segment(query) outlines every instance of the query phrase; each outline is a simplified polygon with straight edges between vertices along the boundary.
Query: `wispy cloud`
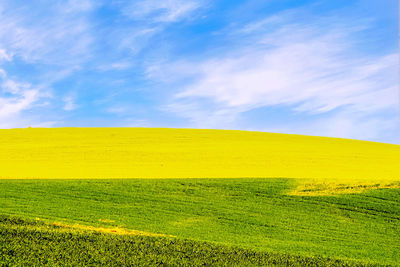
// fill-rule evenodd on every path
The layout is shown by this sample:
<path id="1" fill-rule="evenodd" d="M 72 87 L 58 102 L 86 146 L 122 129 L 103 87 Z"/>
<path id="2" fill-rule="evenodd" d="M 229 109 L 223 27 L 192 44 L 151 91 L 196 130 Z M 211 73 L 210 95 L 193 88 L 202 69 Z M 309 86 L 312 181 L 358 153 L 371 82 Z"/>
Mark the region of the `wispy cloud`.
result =
<path id="1" fill-rule="evenodd" d="M 5 50 L 6 49 L 0 49 L 0 62 L 4 60 L 7 61 L 11 61 L 12 57 L 12 56 L 8 54 Z"/>
<path id="2" fill-rule="evenodd" d="M 76 97 L 71 95 L 70 95 L 63 98 L 64 105 L 63 109 L 66 111 L 70 111 L 74 110 L 78 108 L 78 105 L 76 103 Z"/>
<path id="3" fill-rule="evenodd" d="M 350 105 L 354 108 L 361 111 L 372 111 L 383 108 L 393 108 L 397 103 L 393 96 L 396 92 L 396 74 L 397 56 L 393 54 L 380 57 L 372 57 L 368 56 L 363 58 L 351 57 L 352 50 L 348 51 L 343 45 L 344 41 L 328 33 L 321 36 L 302 36 L 292 42 L 282 43 L 273 48 L 259 49 L 250 50 L 246 48 L 234 55 L 205 61 L 196 64 L 188 63 L 197 69 L 198 78 L 183 91 L 174 96 L 178 99 L 184 99 L 202 97 L 209 98 L 223 106 L 230 107 L 245 107 L 249 109 L 269 105 L 292 105 L 296 111 L 319 112 L 327 112 L 339 107 Z M 272 39 L 283 39 L 275 35 Z"/>
<path id="4" fill-rule="evenodd" d="M 98 66 L 98 69 L 101 71 L 105 71 L 120 70 L 124 70 L 129 68 L 132 67 L 132 63 L 127 61 L 121 61 L 119 62 L 115 62 L 105 65 Z"/>
<path id="5" fill-rule="evenodd" d="M 198 1 L 188 0 L 155 0 L 151 1 L 136 1 L 129 5 L 124 8 L 123 13 L 127 16 L 133 19 L 149 19 L 155 22 L 175 22 L 186 18 L 190 15 L 197 9 L 201 6 Z"/>
<path id="6" fill-rule="evenodd" d="M 397 55 L 394 48 L 395 38 L 389 36 L 397 30 L 392 24 L 396 16 L 391 4 L 383 4 L 379 14 L 364 15 L 366 5 L 363 0 L 353 4 L 343 2 L 326 5 L 314 0 L 301 5 L 295 1 L 242 1 L 174 0 L 135 1 L 121 0 L 106 1 L 99 0 L 14 1 L 0 1 L 0 127 L 22 127 L 31 125 L 79 125 L 141 125 L 144 119 L 150 126 L 159 124 L 171 127 L 223 128 L 273 131 L 347 137 L 374 140 L 393 140 L 395 133 L 397 101 Z"/>
<path id="7" fill-rule="evenodd" d="M 30 107 L 37 99 L 38 94 L 37 90 L 31 89 L 33 90 L 26 90 L 15 96 L 8 98 L 0 98 L 0 118 L 4 118 L 11 115 L 17 114 L 22 111 Z"/>
<path id="8" fill-rule="evenodd" d="M 87 12 L 92 10 L 96 7 L 100 6 L 102 3 L 102 1 L 95 1 L 97 2 L 90 0 L 69 0 L 65 3 L 60 4 L 60 8 L 65 12 L 69 13 L 78 12 Z"/>
<path id="9" fill-rule="evenodd" d="M 116 48 L 123 50 L 129 50 L 131 55 L 135 55 L 139 53 L 149 42 L 153 36 L 160 32 L 163 29 L 160 27 L 147 26 L 142 29 L 137 29 L 136 27 L 120 30 L 114 31 L 114 35 L 117 36 L 116 40 Z"/>
<path id="10" fill-rule="evenodd" d="M 170 25 L 178 22 L 182 23 L 188 20 L 192 20 L 195 15 L 205 7 L 205 0 L 160 0 L 146 1 L 142 0 L 138 1 L 124 1 L 122 0 L 113 2 L 123 17 L 130 22 L 119 27 L 110 28 L 109 31 L 110 40 L 105 40 L 120 51 L 129 51 L 129 56 L 134 57 L 139 54 L 148 47 L 158 47 L 153 42 L 158 36 L 162 36 Z M 122 18 L 118 21 L 124 21 Z M 162 43 L 161 45 L 166 45 L 166 43 Z"/>
<path id="11" fill-rule="evenodd" d="M 46 7 L 41 6 L 40 12 L 31 9 L 27 6 L 16 7 L 10 4 L 0 10 L 0 43 L 2 51 L 20 58 L 28 62 L 37 62 L 58 65 L 77 63 L 86 56 L 92 40 L 92 37 L 88 33 L 89 27 L 85 17 L 79 15 L 82 10 L 77 9 L 75 1 L 70 1 L 70 3 L 62 5 L 49 5 Z M 42 12 L 49 14 L 43 17 Z"/>
<path id="12" fill-rule="evenodd" d="M 48 5 L 40 5 L 33 8 L 28 4 L 24 5 L 19 5 L 10 1 L 0 3 L 0 65 L 2 69 L 0 76 L 3 80 L 1 85 L 0 100 L 0 114 L 2 127 L 26 126 L 24 124 L 46 123 L 46 118 L 41 118 L 39 122 L 20 118 L 21 114 L 41 104 L 44 99 L 53 96 L 53 84 L 69 76 L 91 56 L 91 47 L 93 40 L 88 19 L 84 14 L 91 11 L 94 6 L 92 1 L 87 0 L 81 1 L 70 0 L 63 3 L 55 2 Z M 24 66 L 29 66 L 36 75 L 19 75 L 15 73 L 7 73 L 6 62 L 17 64 Z M 75 107 L 70 100 L 63 108 L 71 109 Z"/>
<path id="13" fill-rule="evenodd" d="M 6 73 L 3 71 L 0 77 L 0 81 L 2 80 L 0 87 L 0 125 L 3 127 L 7 127 L 15 123 L 15 117 L 19 116 L 21 112 L 30 108 L 39 100 L 40 94 L 38 89 L 32 88 L 31 84 L 25 83 L 17 82 L 7 77 Z"/>
<path id="14" fill-rule="evenodd" d="M 299 24 L 285 23 L 282 17 L 277 16 L 243 26 L 235 32 L 235 37 L 250 40 L 237 48 L 223 55 L 215 56 L 202 61 L 183 61 L 166 63 L 166 68 L 151 70 L 151 77 L 156 77 L 159 71 L 164 78 L 173 76 L 167 69 L 180 70 L 180 79 L 191 81 L 183 85 L 184 89 L 174 94 L 170 104 L 166 105 L 166 109 L 189 119 L 198 127 L 206 127 L 213 124 L 229 128 L 234 127 L 235 118 L 239 117 L 243 112 L 262 107 L 284 106 L 295 112 L 313 114 L 334 112 L 339 109 L 342 113 L 325 122 L 314 122 L 312 132 L 315 134 L 346 137 L 356 137 L 361 135 L 353 134 L 356 125 L 367 125 L 369 129 L 381 125 L 375 115 L 385 111 L 394 114 L 398 105 L 397 88 L 397 69 L 398 65 L 397 54 L 373 55 L 365 55 L 357 52 L 356 39 L 352 37 L 363 30 L 365 26 L 344 27 L 329 21 L 318 21 L 313 24 Z M 304 129 L 297 128 L 299 133 L 305 133 Z M 378 137 L 372 134 L 368 138 Z M 326 28 L 319 25 L 330 25 Z"/>

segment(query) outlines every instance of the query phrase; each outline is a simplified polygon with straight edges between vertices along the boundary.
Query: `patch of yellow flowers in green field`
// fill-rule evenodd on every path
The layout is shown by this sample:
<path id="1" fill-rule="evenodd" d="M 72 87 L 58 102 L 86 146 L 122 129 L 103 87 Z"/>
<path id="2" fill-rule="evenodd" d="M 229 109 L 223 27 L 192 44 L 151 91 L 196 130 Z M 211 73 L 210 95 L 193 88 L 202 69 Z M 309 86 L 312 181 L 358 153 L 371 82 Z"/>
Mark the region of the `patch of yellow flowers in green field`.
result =
<path id="1" fill-rule="evenodd" d="M 164 234 L 154 233 L 143 231 L 129 229 L 118 227 L 97 227 L 88 225 L 78 224 L 79 223 L 70 224 L 59 222 L 52 222 L 49 220 L 42 220 L 36 216 L 35 221 L 42 221 L 44 224 L 32 225 L 27 225 L 21 224 L 8 226 L 8 229 L 23 229 L 39 231 L 51 231 L 59 233 L 68 232 L 74 233 L 79 232 L 93 232 L 114 234 L 121 235 L 149 236 L 154 237 L 176 237 L 176 236 Z"/>
<path id="2" fill-rule="evenodd" d="M 315 189 L 315 184 L 324 185 L 328 191 L 337 190 L 337 185 L 350 189 L 360 185 L 367 187 L 396 187 L 400 178 L 400 146 L 396 145 L 343 139 L 243 131 L 146 128 L 30 128 L 18 129 L 0 130 L 0 179 L 35 178 L 65 179 L 74 178 L 231 178 L 252 177 L 269 178 L 273 177 L 300 178 L 299 193 L 307 194 Z"/>

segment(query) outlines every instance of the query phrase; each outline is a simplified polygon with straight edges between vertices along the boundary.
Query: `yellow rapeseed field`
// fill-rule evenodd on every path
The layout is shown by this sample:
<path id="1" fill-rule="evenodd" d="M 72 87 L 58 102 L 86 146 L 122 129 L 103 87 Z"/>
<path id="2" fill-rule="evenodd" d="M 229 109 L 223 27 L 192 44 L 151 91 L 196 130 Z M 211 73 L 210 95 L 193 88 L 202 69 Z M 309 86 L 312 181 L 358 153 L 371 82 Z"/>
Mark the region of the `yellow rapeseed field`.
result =
<path id="1" fill-rule="evenodd" d="M 257 132 L 222 130 L 209 130 L 145 128 L 28 128 L 0 130 L 0 178 L 49 178 L 53 179 L 66 178 L 200 178 L 207 177 L 211 178 L 272 177 L 301 178 L 303 189 L 311 188 L 311 184 L 325 184 L 325 190 L 329 190 L 331 184 L 368 184 L 374 186 L 397 186 L 396 182 L 400 180 L 400 146 L 396 145 L 343 139 Z"/>

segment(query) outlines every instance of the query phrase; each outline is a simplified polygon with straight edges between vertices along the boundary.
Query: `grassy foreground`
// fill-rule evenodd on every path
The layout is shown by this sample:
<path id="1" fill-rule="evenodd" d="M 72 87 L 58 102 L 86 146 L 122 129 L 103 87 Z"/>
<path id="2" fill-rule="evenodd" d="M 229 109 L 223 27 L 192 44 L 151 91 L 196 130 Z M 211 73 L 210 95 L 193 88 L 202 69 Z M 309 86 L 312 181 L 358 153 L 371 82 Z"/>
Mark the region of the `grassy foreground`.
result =
<path id="1" fill-rule="evenodd" d="M 389 185 L 394 181 L 400 181 L 400 146 L 388 144 L 332 138 L 241 131 L 177 129 L 143 128 L 30 128 L 20 129 L 0 130 L 0 178 L 112 178 L 233 178 L 252 177 L 269 178 L 274 177 L 311 179 L 312 183 L 317 182 L 355 184 L 372 184 Z"/>
<path id="2" fill-rule="evenodd" d="M 204 242 L 172 238 L 140 236 L 132 236 L 98 233 L 91 231 L 79 231 L 68 229 L 58 226 L 45 224 L 37 221 L 22 220 L 11 217 L 0 216 L 0 265 L 37 266 L 49 265 L 66 266 L 205 266 L 297 266 L 337 266 L 341 265 L 356 266 L 362 264 L 354 261 L 348 261 L 318 257 L 307 257 L 282 254 L 261 252 Z"/>
<path id="3" fill-rule="evenodd" d="M 330 196 L 301 196 L 287 195 L 296 184 L 294 179 L 244 179 L 134 179 L 110 180 L 0 180 L 0 214 L 14 215 L 23 218 L 35 218 L 48 223 L 58 222 L 62 225 L 71 225 L 71 229 L 87 229 L 82 226 L 92 226 L 120 230 L 129 229 L 147 233 L 140 238 L 155 238 L 151 234 L 174 236 L 179 240 L 186 239 L 192 242 L 212 242 L 218 248 L 233 246 L 261 253 L 277 253 L 281 255 L 296 255 L 304 258 L 317 256 L 344 260 L 395 265 L 400 262 L 400 189 L 378 189 L 355 194 L 345 194 Z M 57 242 L 72 242 L 55 236 Z M 108 238 L 101 235 L 97 238 Z M 124 237 L 120 237 L 123 243 Z"/>

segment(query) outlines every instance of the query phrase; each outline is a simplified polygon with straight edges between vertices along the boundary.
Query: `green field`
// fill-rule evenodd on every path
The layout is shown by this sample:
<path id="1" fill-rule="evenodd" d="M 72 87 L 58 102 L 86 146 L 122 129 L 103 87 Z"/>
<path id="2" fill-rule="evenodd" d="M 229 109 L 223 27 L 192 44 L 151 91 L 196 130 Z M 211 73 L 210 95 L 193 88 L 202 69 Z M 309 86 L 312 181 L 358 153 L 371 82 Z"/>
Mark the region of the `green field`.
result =
<path id="1" fill-rule="evenodd" d="M 58 265 L 67 266 L 125 266 L 169 266 L 173 265 L 186 266 L 267 266 L 271 265 L 294 266 L 336 266 L 341 265 L 356 266 L 360 263 L 321 257 L 308 257 L 274 253 L 256 252 L 252 250 L 197 241 L 171 238 L 101 234 L 95 232 L 66 230 L 60 227 L 45 224 L 35 221 L 23 220 L 10 217 L 0 216 L 0 252 L 0 263 L 7 266 L 11 265 L 26 266 Z"/>
<path id="2" fill-rule="evenodd" d="M 240 263 L 233 255 L 247 253 L 252 256 L 240 257 L 247 260 L 238 265 L 273 263 L 275 258 L 281 260 L 274 263 L 286 265 L 282 258 L 298 264 L 305 260 L 312 264 L 312 257 L 323 257 L 313 260 L 340 265 L 345 262 L 331 262 L 327 258 L 361 263 L 398 265 L 400 261 L 400 189 L 383 189 L 367 190 L 360 193 L 325 196 L 301 196 L 287 195 L 296 185 L 296 179 L 221 179 L 135 179 L 111 180 L 0 180 L 0 214 L 27 219 L 40 218 L 39 222 L 50 223 L 56 222 L 68 225 L 76 224 L 106 228 L 130 229 L 153 233 L 171 235 L 176 237 L 132 236 L 102 233 L 97 235 L 91 231 L 82 233 L 75 229 L 73 241 L 64 238 L 67 233 L 42 232 L 42 236 L 52 235 L 43 239 L 33 240 L 21 236 L 33 235 L 39 232 L 28 227 L 16 228 L 3 226 L 11 223 L 4 219 L 1 227 L 0 261 L 6 262 L 18 258 L 28 258 L 36 250 L 28 249 L 33 246 L 42 247 L 43 255 L 50 255 L 48 260 L 62 261 L 63 257 L 52 257 L 45 244 L 61 248 L 65 247 L 68 255 L 84 253 L 88 237 L 106 244 L 100 248 L 127 260 L 135 254 L 127 252 L 126 242 L 150 242 L 150 247 L 162 247 L 164 252 L 150 254 L 142 257 L 143 262 L 163 259 L 172 265 L 177 258 L 177 248 L 169 242 L 173 240 L 185 248 L 179 251 L 186 251 L 195 245 L 202 256 L 187 255 L 196 259 L 198 264 L 212 260 L 215 255 L 207 246 L 215 246 L 215 251 L 227 251 L 218 254 L 222 264 L 230 261 Z M 7 248 L 13 244 L 25 245 L 25 256 L 8 256 Z M 96 258 L 97 249 L 93 249 L 88 255 Z M 141 248 L 137 245 L 132 245 L 131 252 Z M 68 251 L 69 246 L 75 247 L 77 251 Z M 115 246 L 125 248 L 115 252 Z M 163 245 L 154 244 L 160 241 Z M 106 260 L 100 258 L 91 260 Z"/>
<path id="3" fill-rule="evenodd" d="M 86 263 L 90 265 L 119 265 L 131 262 L 141 265 L 168 264 L 207 265 L 314 265 L 400 265 L 400 146 L 396 145 L 345 139 L 240 131 L 146 128 L 30 128 L 22 129 L 0 130 L 0 217 L 0 265 L 25 265 L 31 262 L 35 265 L 73 265 Z"/>

